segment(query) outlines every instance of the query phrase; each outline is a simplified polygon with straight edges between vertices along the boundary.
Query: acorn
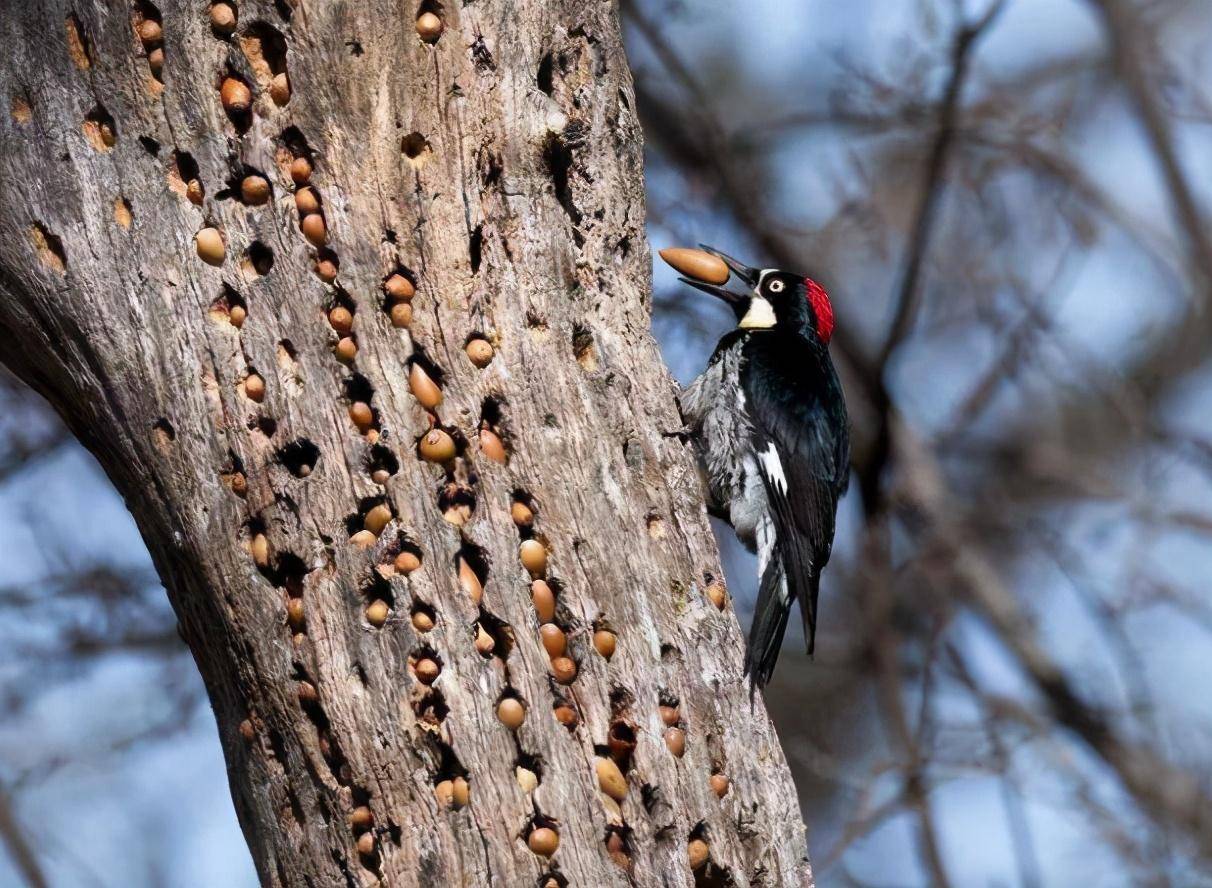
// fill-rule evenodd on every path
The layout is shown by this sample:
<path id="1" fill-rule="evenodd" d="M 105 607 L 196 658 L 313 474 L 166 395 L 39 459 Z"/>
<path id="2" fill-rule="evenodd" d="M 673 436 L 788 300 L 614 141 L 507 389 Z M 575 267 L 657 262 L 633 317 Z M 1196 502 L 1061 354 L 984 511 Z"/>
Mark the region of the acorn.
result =
<path id="1" fill-rule="evenodd" d="M 450 807 L 454 801 L 454 789 L 452 780 L 443 780 L 435 785 L 434 793 L 441 807 Z"/>
<path id="2" fill-rule="evenodd" d="M 369 829 L 373 826 L 374 820 L 373 814 L 369 807 L 365 806 L 357 806 L 347 816 L 347 821 L 351 829 L 356 833 L 360 833 Z"/>
<path id="3" fill-rule="evenodd" d="M 515 500 L 511 506 L 511 517 L 515 524 L 520 527 L 529 527 L 533 524 L 534 514 L 532 510 L 523 502 Z"/>
<path id="4" fill-rule="evenodd" d="M 111 148 L 116 144 L 117 138 L 116 134 L 112 126 L 104 121 L 97 123 L 97 132 L 102 142 L 107 148 Z"/>
<path id="5" fill-rule="evenodd" d="M 351 420 L 358 429 L 364 432 L 372 428 L 374 421 L 373 412 L 370 406 L 364 402 L 359 401 L 352 404 L 349 409 L 349 415 Z"/>
<path id="6" fill-rule="evenodd" d="M 616 831 L 611 831 L 607 838 L 606 846 L 609 854 L 616 865 L 626 870 L 630 868 L 631 864 L 631 859 L 627 852 L 625 843 L 620 833 Z M 618 824 L 622 823 L 621 811 L 619 811 Z"/>
<path id="7" fill-rule="evenodd" d="M 520 765 L 515 768 L 515 777 L 518 784 L 524 793 L 530 793 L 537 787 L 539 782 L 536 774 L 532 771 Z"/>
<path id="8" fill-rule="evenodd" d="M 728 793 L 730 786 L 730 782 L 728 777 L 721 773 L 716 773 L 711 775 L 709 782 L 711 788 L 718 798 L 722 798 Z"/>
<path id="9" fill-rule="evenodd" d="M 468 781 L 463 776 L 458 776 L 453 781 L 453 803 L 456 808 L 461 808 L 466 806 L 469 802 L 470 789 Z"/>
<path id="10" fill-rule="evenodd" d="M 696 871 L 700 869 L 705 865 L 709 858 L 709 848 L 706 842 L 700 838 L 693 838 L 688 844 L 688 861 L 692 870 Z"/>
<path id="11" fill-rule="evenodd" d="M 669 751 L 676 757 L 680 758 L 684 755 L 685 749 L 685 733 L 681 728 L 675 727 L 669 727 L 664 733 L 664 738 Z"/>
<path id="12" fill-rule="evenodd" d="M 288 103 L 291 93 L 288 77 L 285 72 L 280 72 L 272 78 L 269 88 L 269 92 L 272 99 L 276 105 L 282 106 Z"/>
<path id="13" fill-rule="evenodd" d="M 329 259 L 319 259 L 315 265 L 315 272 L 320 279 L 326 283 L 333 283 L 336 279 L 338 275 L 338 267 L 335 262 Z"/>
<path id="14" fill-rule="evenodd" d="M 622 763 L 628 761 L 636 746 L 635 731 L 626 721 L 617 720 L 611 723 L 607 736 L 607 741 L 611 756 L 618 762 Z"/>
<path id="15" fill-rule="evenodd" d="M 201 259 L 209 264 L 216 266 L 222 265 L 225 259 L 225 245 L 221 234 L 216 228 L 207 227 L 200 230 L 195 236 L 197 253 Z"/>
<path id="16" fill-rule="evenodd" d="M 602 805 L 606 812 L 608 824 L 616 825 L 623 825 L 624 820 L 621 808 L 618 802 L 607 794 L 600 792 L 599 795 Z M 612 838 L 618 839 L 613 832 L 607 839 L 607 847 L 610 848 Z"/>
<path id="17" fill-rule="evenodd" d="M 443 397 L 441 390 L 419 362 L 413 362 L 409 375 L 409 383 L 410 389 L 414 396 L 423 407 L 428 410 L 433 410 L 442 403 Z"/>
<path id="18" fill-rule="evenodd" d="M 667 248 L 658 252 L 664 261 L 685 276 L 700 281 L 717 285 L 727 283 L 730 272 L 726 263 L 721 259 L 702 250 L 686 248 Z"/>
<path id="19" fill-rule="evenodd" d="M 420 38 L 427 43 L 433 43 L 439 38 L 443 30 L 443 22 L 438 16 L 431 12 L 424 12 L 416 19 L 416 30 Z"/>
<path id="20" fill-rule="evenodd" d="M 506 450 L 500 437 L 492 429 L 484 428 L 479 432 L 481 453 L 487 458 L 501 464 L 505 464 L 507 460 Z"/>
<path id="21" fill-rule="evenodd" d="M 136 27 L 137 34 L 144 47 L 149 49 L 161 43 L 163 39 L 163 31 L 160 23 L 152 19 L 143 19 Z"/>
<path id="22" fill-rule="evenodd" d="M 539 827 L 532 831 L 527 839 L 528 846 L 532 852 L 545 857 L 551 857 L 559 847 L 559 838 L 557 833 L 552 829 L 545 827 Z"/>
<path id="23" fill-rule="evenodd" d="M 229 114 L 237 115 L 247 113 L 251 107 L 252 95 L 247 85 L 242 81 L 233 77 L 228 77 L 221 83 L 220 96 L 222 105 Z"/>
<path id="24" fill-rule="evenodd" d="M 230 485 L 233 492 L 240 496 L 244 496 L 247 491 L 247 479 L 242 472 L 234 472 L 231 476 Z"/>
<path id="25" fill-rule="evenodd" d="M 492 361 L 494 354 L 493 346 L 485 340 L 481 338 L 474 338 L 468 342 L 465 348 L 467 354 L 474 366 L 481 369 L 487 366 Z"/>
<path id="26" fill-rule="evenodd" d="M 306 680 L 302 680 L 298 682 L 297 691 L 297 696 L 300 702 L 306 704 L 317 703 L 319 698 L 317 690 L 313 684 Z"/>
<path id="27" fill-rule="evenodd" d="M 312 175 L 313 169 L 311 162 L 305 157 L 295 157 L 290 166 L 290 173 L 292 181 L 297 185 L 306 185 L 310 180 Z"/>
<path id="28" fill-rule="evenodd" d="M 369 549 L 375 546 L 377 542 L 377 536 L 366 529 L 355 532 L 348 541 L 353 545 L 360 549 Z"/>
<path id="29" fill-rule="evenodd" d="M 202 205 L 204 198 L 204 190 L 200 181 L 196 178 L 191 178 L 186 185 L 186 195 L 188 200 L 192 203 L 199 206 Z"/>
<path id="30" fill-rule="evenodd" d="M 307 186 L 297 189 L 294 195 L 296 208 L 300 216 L 304 216 L 320 212 L 320 202 L 319 197 L 314 188 Z"/>
<path id="31" fill-rule="evenodd" d="M 390 316 L 393 327 L 400 328 L 407 328 L 411 323 L 413 312 L 411 306 L 406 302 L 401 302 L 392 306 L 390 310 Z"/>
<path id="32" fill-rule="evenodd" d="M 157 79 L 161 78 L 164 62 L 164 51 L 162 47 L 157 47 L 149 52 L 147 58 L 148 64 L 152 74 Z"/>
<path id="33" fill-rule="evenodd" d="M 565 633 L 556 624 L 548 622 L 541 625 L 539 629 L 540 638 L 549 658 L 555 659 L 565 655 L 567 648 L 567 639 Z"/>
<path id="34" fill-rule="evenodd" d="M 251 742 L 255 740 L 256 736 L 256 729 L 251 719 L 244 719 L 239 726 L 239 730 L 241 735 L 246 742 Z"/>
<path id="35" fill-rule="evenodd" d="M 423 459 L 430 462 L 439 463 L 449 462 L 456 456 L 456 446 L 450 435 L 441 429 L 436 428 L 425 434 L 420 443 L 420 453 Z"/>
<path id="36" fill-rule="evenodd" d="M 598 653 L 606 659 L 610 660 L 614 653 L 616 648 L 616 637 L 614 633 L 608 630 L 600 629 L 594 632 L 593 639 L 593 644 Z"/>
<path id="37" fill-rule="evenodd" d="M 424 633 L 432 630 L 435 624 L 431 614 L 423 610 L 413 612 L 411 621 L 414 628 L 418 631 Z"/>
<path id="38" fill-rule="evenodd" d="M 369 624 L 377 628 L 382 627 L 387 621 L 389 614 L 389 607 L 387 603 L 380 599 L 376 599 L 367 606 L 365 613 L 366 618 Z"/>
<path id="39" fill-rule="evenodd" d="M 415 288 L 410 280 L 402 274 L 394 273 L 386 279 L 383 285 L 383 289 L 392 300 L 399 301 L 411 299 L 415 294 Z"/>
<path id="40" fill-rule="evenodd" d="M 612 759 L 599 757 L 595 759 L 595 769 L 600 789 L 607 795 L 620 803 L 626 796 L 628 789 L 628 784 L 618 766 Z"/>
<path id="41" fill-rule="evenodd" d="M 241 328 L 247 316 L 247 311 L 244 306 L 238 304 L 232 306 L 229 311 L 229 320 L 231 324 L 237 328 Z"/>
<path id="42" fill-rule="evenodd" d="M 543 544 L 534 539 L 527 539 L 522 542 L 519 548 L 519 556 L 523 565 L 531 574 L 536 576 L 545 573 L 548 557 L 547 551 Z"/>
<path id="43" fill-rule="evenodd" d="M 348 309 L 339 305 L 332 308 L 328 314 L 328 320 L 333 329 L 340 333 L 349 333 L 352 329 L 353 315 Z"/>
<path id="44" fill-rule="evenodd" d="M 259 567 L 264 568 L 269 566 L 269 546 L 267 538 L 264 533 L 258 533 L 253 536 L 251 543 L 251 551 L 255 564 Z"/>
<path id="45" fill-rule="evenodd" d="M 555 595 L 549 585 L 543 580 L 534 580 L 531 585 L 531 592 L 532 602 L 541 623 L 549 623 L 554 619 L 555 611 Z"/>
<path id="46" fill-rule="evenodd" d="M 318 247 L 327 244 L 327 230 L 325 220 L 321 213 L 313 213 L 303 217 L 300 224 L 301 231 L 309 242 Z"/>
<path id="47" fill-rule="evenodd" d="M 579 723 L 579 717 L 576 710 L 570 704 L 562 703 L 553 708 L 553 713 L 558 723 L 571 730 L 576 728 Z"/>
<path id="48" fill-rule="evenodd" d="M 467 561 L 460 555 L 458 559 L 458 576 L 461 587 L 475 605 L 479 605 L 483 595 L 483 586 L 478 576 Z"/>
<path id="49" fill-rule="evenodd" d="M 384 503 L 379 503 L 374 506 L 368 511 L 364 517 L 364 525 L 365 529 L 378 536 L 393 518 L 390 507 Z"/>
<path id="50" fill-rule="evenodd" d="M 259 175 L 253 174 L 245 177 L 241 182 L 241 194 L 245 203 L 252 205 L 262 205 L 269 200 L 271 190 L 268 180 Z"/>
<path id="51" fill-rule="evenodd" d="M 355 360 L 358 350 L 355 340 L 351 337 L 346 336 L 341 338 L 335 346 L 334 351 L 336 358 L 343 363 L 351 363 Z"/>
<path id="52" fill-rule="evenodd" d="M 500 701 L 497 707 L 497 716 L 501 723 L 511 730 L 516 730 L 525 721 L 526 709 L 519 699 L 507 697 Z"/>
<path id="53" fill-rule="evenodd" d="M 237 23 L 237 17 L 235 9 L 229 4 L 224 2 L 215 2 L 210 9 L 210 20 L 212 27 L 221 34 L 229 34 L 234 31 Z"/>
<path id="54" fill-rule="evenodd" d="M 486 657 L 492 654 L 495 647 L 495 641 L 491 635 L 485 630 L 481 624 L 477 623 L 476 628 L 476 638 L 474 644 L 477 652 Z"/>
<path id="55" fill-rule="evenodd" d="M 705 594 L 709 601 L 721 611 L 725 609 L 727 598 L 725 585 L 717 581 L 708 585 L 705 590 Z"/>
<path id="56" fill-rule="evenodd" d="M 386 485 L 391 476 L 391 472 L 384 468 L 380 468 L 374 470 L 371 474 L 372 481 L 379 485 Z"/>
<path id="57" fill-rule="evenodd" d="M 659 711 L 662 722 L 668 727 L 674 727 L 680 722 L 680 711 L 677 706 L 662 704 L 659 707 Z"/>
<path id="58" fill-rule="evenodd" d="M 377 842 L 373 832 L 368 831 L 359 836 L 356 843 L 356 847 L 360 855 L 366 857 L 370 857 L 375 853 Z"/>
<path id="59" fill-rule="evenodd" d="M 244 379 L 244 390 L 247 397 L 251 400 L 258 403 L 263 401 L 266 392 L 265 383 L 262 377 L 255 373 L 251 373 Z"/>
<path id="60" fill-rule="evenodd" d="M 421 565 L 421 561 L 414 551 L 404 550 L 397 554 L 393 562 L 396 570 L 406 575 L 418 569 Z"/>
<path id="61" fill-rule="evenodd" d="M 418 680 L 423 684 L 428 685 L 432 684 L 440 674 L 441 668 L 434 659 L 426 658 L 422 658 L 415 663 L 414 671 Z"/>
<path id="62" fill-rule="evenodd" d="M 287 616 L 288 624 L 292 630 L 297 632 L 302 631 L 305 623 L 305 609 L 302 599 L 298 598 L 290 598 L 287 603 Z"/>
<path id="63" fill-rule="evenodd" d="M 557 683 L 565 685 L 570 684 L 574 681 L 577 675 L 577 665 L 573 660 L 565 656 L 553 658 L 550 664 L 552 674 Z"/>

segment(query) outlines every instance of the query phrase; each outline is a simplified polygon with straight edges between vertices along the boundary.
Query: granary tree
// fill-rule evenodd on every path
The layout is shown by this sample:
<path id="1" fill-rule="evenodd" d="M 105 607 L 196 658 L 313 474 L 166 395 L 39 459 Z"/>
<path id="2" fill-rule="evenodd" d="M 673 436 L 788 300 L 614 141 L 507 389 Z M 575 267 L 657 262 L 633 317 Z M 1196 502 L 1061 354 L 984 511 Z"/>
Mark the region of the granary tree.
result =
<path id="1" fill-rule="evenodd" d="M 228 765 L 232 797 L 264 885 L 804 885 L 812 882 L 796 794 L 771 725 L 741 676 L 743 640 L 723 587 L 694 466 L 679 438 L 675 390 L 649 333 L 650 255 L 645 240 L 640 133 L 614 4 L 569 0 L 397 2 L 44 0 L 4 4 L 0 173 L 0 356 L 56 409 L 103 466 L 136 518 L 209 692 Z"/>

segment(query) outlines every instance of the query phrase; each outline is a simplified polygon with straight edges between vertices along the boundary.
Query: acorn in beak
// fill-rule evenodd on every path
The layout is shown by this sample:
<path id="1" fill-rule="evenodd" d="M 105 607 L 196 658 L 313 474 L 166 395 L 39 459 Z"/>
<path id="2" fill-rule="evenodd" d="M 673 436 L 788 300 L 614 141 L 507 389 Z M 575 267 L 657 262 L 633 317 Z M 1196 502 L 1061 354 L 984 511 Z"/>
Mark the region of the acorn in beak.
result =
<path id="1" fill-rule="evenodd" d="M 661 250 L 659 254 L 664 261 L 683 275 L 682 282 L 734 305 L 750 298 L 749 294 L 736 293 L 724 288 L 733 274 L 750 289 L 755 288 L 759 281 L 760 271 L 745 265 L 724 253 L 708 246 L 700 245 L 701 249 L 683 248 L 669 248 Z"/>

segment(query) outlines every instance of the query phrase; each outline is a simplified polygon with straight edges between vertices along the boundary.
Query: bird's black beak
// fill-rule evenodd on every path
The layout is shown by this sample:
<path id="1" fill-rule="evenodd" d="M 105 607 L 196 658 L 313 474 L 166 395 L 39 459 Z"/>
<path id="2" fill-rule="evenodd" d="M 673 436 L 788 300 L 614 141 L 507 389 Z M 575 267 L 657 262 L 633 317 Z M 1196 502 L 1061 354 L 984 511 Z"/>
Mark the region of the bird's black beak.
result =
<path id="1" fill-rule="evenodd" d="M 729 267 L 730 273 L 751 289 L 757 286 L 760 274 L 759 270 L 746 266 L 725 253 L 708 246 L 700 244 L 702 250 L 722 260 Z M 735 306 L 747 302 L 752 296 L 748 293 L 737 293 L 729 290 L 724 286 L 707 283 L 681 276 L 680 281 Z"/>

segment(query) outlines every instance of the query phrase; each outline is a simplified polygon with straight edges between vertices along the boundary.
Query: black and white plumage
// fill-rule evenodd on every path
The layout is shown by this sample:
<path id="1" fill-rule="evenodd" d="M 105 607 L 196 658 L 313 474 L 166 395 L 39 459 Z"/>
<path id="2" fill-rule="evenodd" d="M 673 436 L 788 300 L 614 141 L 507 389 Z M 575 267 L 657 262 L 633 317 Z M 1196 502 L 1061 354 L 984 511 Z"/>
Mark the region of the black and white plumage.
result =
<path id="1" fill-rule="evenodd" d="M 710 510 L 733 526 L 740 540 L 759 557 L 759 592 L 749 639 L 746 669 L 756 686 L 766 685 L 772 675 L 793 603 L 799 600 L 809 654 L 813 653 L 820 574 L 830 558 L 838 501 L 847 488 L 849 463 L 848 421 L 842 390 L 827 350 L 834 318 L 825 292 L 809 279 L 776 270 L 753 270 L 716 251 L 708 250 L 727 262 L 732 273 L 749 286 L 751 292 L 739 294 L 694 280 L 685 282 L 727 300 L 736 311 L 739 326 L 721 339 L 704 373 L 683 391 L 680 401 L 687 431 L 696 449 L 705 478 Z"/>

